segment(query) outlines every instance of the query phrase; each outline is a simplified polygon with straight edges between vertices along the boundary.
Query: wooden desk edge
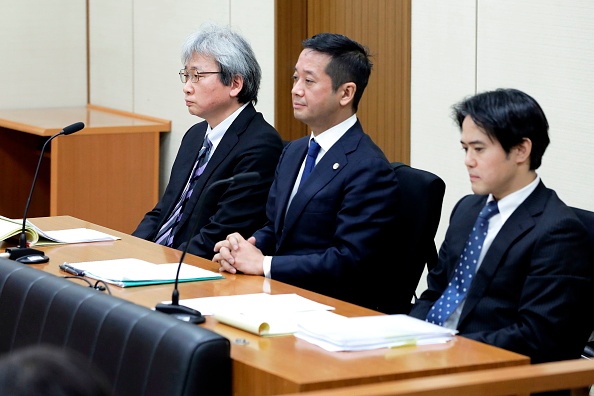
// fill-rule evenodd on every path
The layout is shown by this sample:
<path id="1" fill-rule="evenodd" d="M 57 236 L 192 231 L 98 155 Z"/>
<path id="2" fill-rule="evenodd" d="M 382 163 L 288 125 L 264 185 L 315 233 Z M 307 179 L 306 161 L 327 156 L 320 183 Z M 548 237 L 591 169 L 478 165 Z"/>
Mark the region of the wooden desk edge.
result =
<path id="1" fill-rule="evenodd" d="M 85 109 L 95 111 L 104 112 L 151 122 L 155 123 L 154 125 L 120 126 L 93 127 L 91 133 L 95 134 L 110 133 L 152 132 L 171 132 L 171 121 L 155 117 L 125 111 L 91 104 L 87 104 Z M 61 131 L 61 128 L 46 128 L 4 118 L 0 118 L 0 127 L 19 131 L 36 135 L 49 137 Z M 26 109 L 16 109 L 19 110 L 28 110 Z"/>

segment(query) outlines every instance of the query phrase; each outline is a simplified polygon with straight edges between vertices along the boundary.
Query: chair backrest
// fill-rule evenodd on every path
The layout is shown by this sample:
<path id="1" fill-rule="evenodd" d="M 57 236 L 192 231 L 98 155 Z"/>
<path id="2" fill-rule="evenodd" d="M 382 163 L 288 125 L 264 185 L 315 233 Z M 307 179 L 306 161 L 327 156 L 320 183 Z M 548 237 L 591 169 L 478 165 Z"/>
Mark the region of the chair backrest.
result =
<path id="1" fill-rule="evenodd" d="M 400 294 L 398 301 L 411 301 L 426 264 L 430 270 L 437 264 L 437 252 L 434 240 L 440 219 L 445 188 L 445 183 L 441 178 L 430 172 L 414 168 L 399 162 L 393 162 L 392 166 L 396 174 L 399 185 L 399 226 L 398 234 L 400 250 L 398 256 L 399 274 L 407 279 L 407 288 L 396 292 Z M 408 313 L 410 306 L 408 306 L 397 313 Z"/>
<path id="2" fill-rule="evenodd" d="M 591 246 L 594 252 L 594 212 L 578 208 L 572 207 L 574 212 L 584 225 L 588 233 Z M 594 358 L 594 332 L 593 330 L 581 356 L 591 359 Z"/>
<path id="3" fill-rule="evenodd" d="M 594 250 L 594 212 L 578 208 L 572 207 L 573 211 L 585 226 L 588 232 L 591 246 Z"/>
<path id="4" fill-rule="evenodd" d="M 177 320 L 166 315 L 39 270 L 8 260 L 0 259 L 0 354 L 8 353 L 18 348 L 31 345 L 48 344 L 73 350 L 88 358 L 110 381 L 114 395 L 191 395 L 200 394 L 231 395 L 231 369 L 230 344 L 227 339 L 209 330 Z"/>

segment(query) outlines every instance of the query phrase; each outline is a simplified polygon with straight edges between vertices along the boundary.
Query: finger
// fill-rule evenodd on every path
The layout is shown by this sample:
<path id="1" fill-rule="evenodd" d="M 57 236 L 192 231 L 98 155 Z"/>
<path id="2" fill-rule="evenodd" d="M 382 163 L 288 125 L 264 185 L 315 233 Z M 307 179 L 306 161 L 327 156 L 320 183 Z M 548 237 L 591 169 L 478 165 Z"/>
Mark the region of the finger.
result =
<path id="1" fill-rule="evenodd" d="M 220 251 L 222 262 L 223 260 L 227 262 L 231 265 L 235 265 L 235 261 L 231 251 L 228 247 L 224 246 L 226 247 L 222 247 Z"/>
<path id="2" fill-rule="evenodd" d="M 213 249 L 216 252 L 220 252 L 220 249 L 228 244 L 227 240 L 223 240 L 216 243 Z"/>
<path id="3" fill-rule="evenodd" d="M 221 260 L 220 263 L 221 267 L 219 269 L 220 272 L 226 271 L 227 272 L 234 274 L 236 273 L 236 269 L 230 264 L 225 260 Z"/>
<path id="4" fill-rule="evenodd" d="M 239 241 L 237 236 L 235 235 L 237 234 L 231 234 L 227 239 L 227 240 L 231 246 L 232 249 L 234 250 L 238 250 L 239 246 Z"/>

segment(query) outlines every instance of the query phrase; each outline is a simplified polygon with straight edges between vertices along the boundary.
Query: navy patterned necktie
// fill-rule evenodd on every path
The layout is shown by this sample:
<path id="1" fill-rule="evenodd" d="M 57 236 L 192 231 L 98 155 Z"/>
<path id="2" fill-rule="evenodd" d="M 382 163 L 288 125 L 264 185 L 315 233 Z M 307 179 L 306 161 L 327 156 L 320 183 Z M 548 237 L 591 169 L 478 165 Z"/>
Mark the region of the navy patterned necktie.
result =
<path id="1" fill-rule="evenodd" d="M 299 189 L 303 183 L 307 178 L 310 174 L 315 166 L 316 159 L 318 154 L 320 150 L 320 145 L 314 140 L 316 139 L 311 139 L 310 142 L 307 154 L 304 168 L 299 185 Z"/>
<path id="2" fill-rule="evenodd" d="M 471 282 L 477 270 L 477 265 L 481 252 L 482 246 L 488 231 L 489 219 L 499 212 L 496 201 L 491 201 L 482 209 L 467 240 L 466 244 L 452 278 L 444 292 L 429 311 L 426 320 L 434 324 L 443 325 L 444 323 L 465 298 L 470 287 Z"/>
<path id="3" fill-rule="evenodd" d="M 191 175 L 179 199 L 167 220 L 160 229 L 154 240 L 156 243 L 171 247 L 176 230 L 176 229 L 181 219 L 187 202 L 190 198 L 197 181 L 199 177 L 203 172 L 207 164 L 209 154 L 212 148 L 212 144 L 206 135 L 203 144 L 196 161 Z"/>

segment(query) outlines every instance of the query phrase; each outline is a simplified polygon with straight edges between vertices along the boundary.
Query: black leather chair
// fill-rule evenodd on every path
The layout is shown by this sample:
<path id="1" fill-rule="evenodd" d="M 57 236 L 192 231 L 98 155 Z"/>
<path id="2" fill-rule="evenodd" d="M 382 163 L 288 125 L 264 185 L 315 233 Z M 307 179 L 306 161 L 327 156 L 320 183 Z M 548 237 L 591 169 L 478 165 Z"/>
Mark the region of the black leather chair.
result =
<path id="1" fill-rule="evenodd" d="M 585 226 L 588 232 L 589 236 L 590 244 L 594 250 L 594 212 L 574 207 L 573 209 L 577 216 L 582 222 Z M 582 356 L 586 358 L 590 359 L 594 358 L 594 330 L 587 344 L 584 349 Z M 591 264 L 594 265 L 594 263 Z"/>
<path id="2" fill-rule="evenodd" d="M 399 244 L 398 260 L 399 270 L 399 275 L 408 280 L 402 283 L 408 286 L 399 290 L 394 290 L 396 301 L 411 301 L 425 266 L 431 269 L 437 264 L 437 252 L 434 240 L 440 219 L 445 188 L 445 183 L 441 178 L 430 172 L 414 168 L 400 162 L 393 162 L 392 166 L 396 174 L 399 184 L 399 223 L 397 232 Z M 387 312 L 390 313 L 409 313 L 411 305 L 399 307 L 398 312 Z"/>
<path id="3" fill-rule="evenodd" d="M 8 353 L 20 347 L 41 344 L 46 344 L 73 349 L 88 358 L 111 382 L 114 395 L 231 395 L 231 369 L 230 344 L 227 339 L 209 330 L 174 319 L 166 315 L 106 294 L 96 290 L 9 260 L 0 259 L 0 354 Z"/>

